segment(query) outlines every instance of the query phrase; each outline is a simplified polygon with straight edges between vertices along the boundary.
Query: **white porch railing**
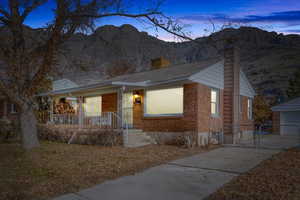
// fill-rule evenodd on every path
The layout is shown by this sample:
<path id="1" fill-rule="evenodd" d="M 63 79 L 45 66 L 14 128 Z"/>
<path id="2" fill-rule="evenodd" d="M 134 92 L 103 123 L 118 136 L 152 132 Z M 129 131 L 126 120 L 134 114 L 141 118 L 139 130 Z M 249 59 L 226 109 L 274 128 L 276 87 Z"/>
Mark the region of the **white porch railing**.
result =
<path id="1" fill-rule="evenodd" d="M 104 112 L 97 116 L 82 116 L 82 120 L 80 120 L 80 115 L 78 114 L 53 114 L 50 123 L 57 125 L 63 125 L 72 127 L 77 126 L 79 126 L 85 128 L 93 128 L 91 127 L 100 128 L 108 128 L 117 129 L 122 128 L 122 124 L 121 120 L 116 113 L 112 112 Z"/>

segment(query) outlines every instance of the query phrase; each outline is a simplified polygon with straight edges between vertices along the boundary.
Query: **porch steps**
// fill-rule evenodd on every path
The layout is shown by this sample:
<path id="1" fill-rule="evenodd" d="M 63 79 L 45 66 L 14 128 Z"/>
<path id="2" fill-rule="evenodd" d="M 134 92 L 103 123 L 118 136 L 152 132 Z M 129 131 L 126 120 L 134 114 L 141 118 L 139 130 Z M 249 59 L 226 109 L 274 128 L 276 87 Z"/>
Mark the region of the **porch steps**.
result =
<path id="1" fill-rule="evenodd" d="M 147 145 L 154 143 L 153 142 L 152 138 L 149 136 L 144 132 L 140 129 L 129 129 L 128 132 L 128 143 L 124 145 L 127 147 L 139 147 Z"/>

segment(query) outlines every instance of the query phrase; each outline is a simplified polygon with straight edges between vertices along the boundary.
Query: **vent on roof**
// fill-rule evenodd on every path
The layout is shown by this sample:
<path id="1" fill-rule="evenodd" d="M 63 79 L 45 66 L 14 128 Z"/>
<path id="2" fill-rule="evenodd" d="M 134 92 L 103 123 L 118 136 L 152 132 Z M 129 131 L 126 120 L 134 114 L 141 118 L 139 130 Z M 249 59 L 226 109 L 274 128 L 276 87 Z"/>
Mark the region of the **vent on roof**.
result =
<path id="1" fill-rule="evenodd" d="M 152 59 L 151 62 L 153 71 L 155 69 L 159 69 L 168 67 L 170 65 L 170 61 L 162 57 L 158 57 L 160 58 Z"/>

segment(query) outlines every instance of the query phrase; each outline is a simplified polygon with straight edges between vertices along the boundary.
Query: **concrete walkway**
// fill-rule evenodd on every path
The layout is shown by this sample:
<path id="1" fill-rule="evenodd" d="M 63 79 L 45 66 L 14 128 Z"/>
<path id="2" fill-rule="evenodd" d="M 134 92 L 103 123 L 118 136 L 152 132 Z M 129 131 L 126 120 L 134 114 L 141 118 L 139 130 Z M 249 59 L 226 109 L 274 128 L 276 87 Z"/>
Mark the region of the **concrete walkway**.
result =
<path id="1" fill-rule="evenodd" d="M 190 157 L 174 161 L 160 166 L 154 167 L 136 175 L 123 177 L 97 185 L 91 188 L 83 190 L 77 193 L 68 194 L 52 200 L 154 200 L 183 200 L 199 200 L 206 197 L 215 191 L 224 184 L 228 182 L 234 177 L 249 170 L 254 167 L 262 161 L 269 158 L 280 151 L 275 149 L 262 149 L 233 147 L 222 147 L 217 149 Z"/>

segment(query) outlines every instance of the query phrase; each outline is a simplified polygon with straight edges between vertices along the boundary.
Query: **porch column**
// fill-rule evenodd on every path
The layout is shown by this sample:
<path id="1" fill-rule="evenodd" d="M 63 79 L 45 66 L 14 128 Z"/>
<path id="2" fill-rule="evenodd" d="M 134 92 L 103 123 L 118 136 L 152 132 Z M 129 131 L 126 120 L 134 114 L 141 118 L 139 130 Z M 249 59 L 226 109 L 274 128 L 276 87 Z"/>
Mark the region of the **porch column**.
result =
<path id="1" fill-rule="evenodd" d="M 50 122 L 53 123 L 54 121 L 54 115 L 53 117 L 54 111 L 54 107 L 53 103 L 54 105 L 53 97 L 49 97 L 50 99 Z"/>
<path id="2" fill-rule="evenodd" d="M 120 88 L 117 93 L 117 101 L 118 115 L 120 119 L 120 125 L 122 128 L 124 123 L 123 120 L 123 106 L 122 102 L 123 98 L 123 94 L 124 88 Z"/>
<path id="3" fill-rule="evenodd" d="M 79 117 L 79 126 L 82 127 L 83 126 L 84 118 L 83 103 L 83 96 L 82 98 L 80 95 L 79 99 L 78 103 L 79 102 L 78 109 L 79 113 L 78 111 Z"/>
<path id="4" fill-rule="evenodd" d="M 118 115 L 120 119 L 120 125 L 123 130 L 123 144 L 125 147 L 128 143 L 128 129 L 127 124 L 124 123 L 123 114 L 123 95 L 125 88 L 125 86 L 123 86 L 123 87 L 119 89 L 117 95 L 118 93 Z"/>

